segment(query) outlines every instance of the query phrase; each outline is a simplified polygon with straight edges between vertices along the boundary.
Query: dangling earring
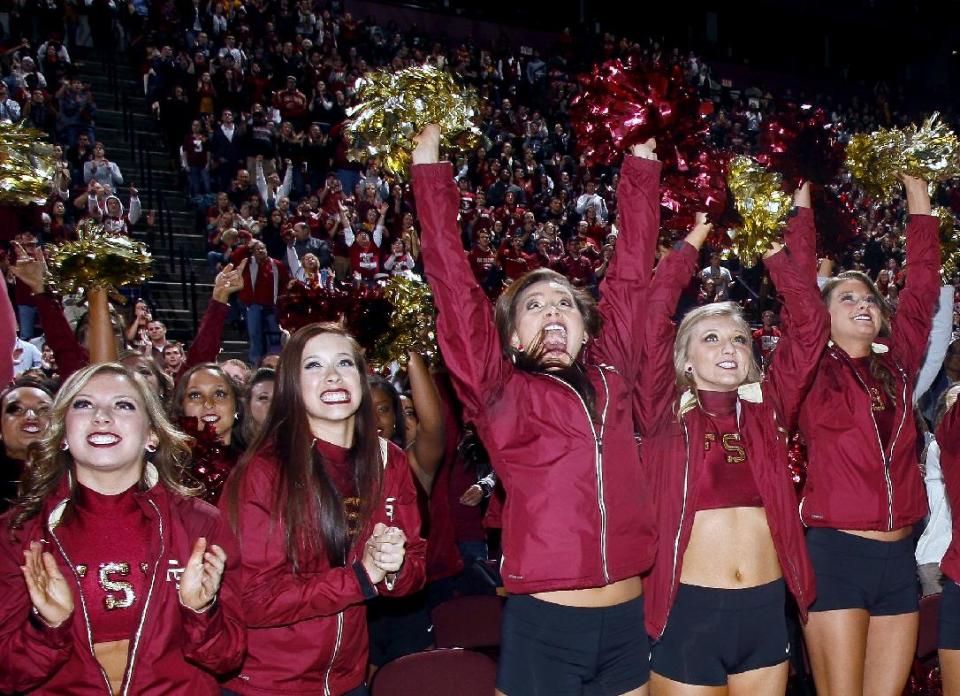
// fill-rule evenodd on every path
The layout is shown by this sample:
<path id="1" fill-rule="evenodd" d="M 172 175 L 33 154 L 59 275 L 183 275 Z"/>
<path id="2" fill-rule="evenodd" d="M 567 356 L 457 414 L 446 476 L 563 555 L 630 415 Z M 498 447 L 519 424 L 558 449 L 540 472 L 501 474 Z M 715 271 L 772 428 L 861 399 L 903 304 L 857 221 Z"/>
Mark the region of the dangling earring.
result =
<path id="1" fill-rule="evenodd" d="M 67 451 L 69 450 L 69 446 L 67 442 L 65 441 L 61 444 L 60 449 L 62 451 Z"/>
<path id="2" fill-rule="evenodd" d="M 516 350 L 517 352 L 522 353 L 524 352 L 524 347 L 522 343 L 521 343 L 517 345 Z"/>
<path id="3" fill-rule="evenodd" d="M 146 451 L 151 454 L 156 453 L 157 449 L 156 445 L 152 443 L 148 443 L 145 447 Z"/>

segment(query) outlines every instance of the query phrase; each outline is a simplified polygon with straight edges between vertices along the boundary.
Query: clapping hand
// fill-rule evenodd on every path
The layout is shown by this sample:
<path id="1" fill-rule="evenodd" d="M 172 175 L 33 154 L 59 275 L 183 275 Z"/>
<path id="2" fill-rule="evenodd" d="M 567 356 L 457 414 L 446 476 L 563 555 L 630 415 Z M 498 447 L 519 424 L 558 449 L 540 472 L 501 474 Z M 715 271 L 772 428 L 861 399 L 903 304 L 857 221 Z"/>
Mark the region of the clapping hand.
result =
<path id="1" fill-rule="evenodd" d="M 30 543 L 30 548 L 23 552 L 25 563 L 21 568 L 32 604 L 39 617 L 50 627 L 55 628 L 64 623 L 72 614 L 74 607 L 74 600 L 70 587 L 61 572 L 53 555 L 44 551 L 41 543 L 35 541 Z"/>
<path id="2" fill-rule="evenodd" d="M 194 544 L 192 552 L 179 582 L 179 596 L 181 604 L 196 612 L 204 611 L 214 602 L 220 587 L 226 562 L 226 554 L 222 548 L 214 544 L 208 547 L 206 539 L 200 536 Z"/>

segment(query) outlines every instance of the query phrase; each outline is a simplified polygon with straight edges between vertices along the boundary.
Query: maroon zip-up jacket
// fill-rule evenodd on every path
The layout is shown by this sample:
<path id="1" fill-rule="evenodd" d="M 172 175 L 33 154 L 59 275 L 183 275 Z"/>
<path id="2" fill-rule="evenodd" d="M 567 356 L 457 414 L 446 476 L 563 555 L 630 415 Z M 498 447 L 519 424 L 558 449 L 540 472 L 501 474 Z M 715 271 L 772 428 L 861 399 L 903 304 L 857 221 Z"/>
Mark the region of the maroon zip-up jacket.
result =
<path id="1" fill-rule="evenodd" d="M 955 404 L 944 416 L 936 431 L 936 439 L 940 449 L 940 464 L 945 483 L 947 496 L 952 510 L 960 510 L 960 408 Z M 941 570 L 951 581 L 960 582 L 960 514 L 953 514 L 952 539 L 940 563 Z"/>
<path id="2" fill-rule="evenodd" d="M 871 396 L 854 369 L 847 354 L 839 346 L 831 345 L 823 353 L 811 388 L 800 411 L 799 426 L 807 445 L 808 459 L 807 476 L 800 508 L 801 518 L 806 526 L 840 529 L 890 531 L 916 523 L 927 514 L 927 501 L 916 449 L 917 433 L 911 409 L 913 389 L 926 349 L 939 290 L 940 254 L 937 217 L 926 215 L 912 215 L 907 226 L 907 278 L 891 328 L 891 338 L 878 341 L 873 349 L 895 378 L 896 392 L 893 432 L 889 442 L 881 444 L 871 405 Z"/>
<path id="3" fill-rule="evenodd" d="M 175 694 L 219 695 L 221 689 L 214 675 L 226 675 L 240 667 L 245 649 L 245 632 L 241 615 L 239 548 L 234 534 L 217 509 L 199 499 L 177 494 L 156 481 L 156 473 L 149 464 L 146 478 L 153 483 L 148 490 L 136 493 L 137 502 L 157 527 L 150 549 L 150 587 L 135 634 L 131 638 L 127 669 L 120 695 L 157 696 Z M 8 534 L 9 512 L 0 518 L 0 692 L 82 696 L 105 696 L 111 689 L 94 655 L 75 569 L 58 544 L 57 526 L 72 493 L 66 476 L 56 493 L 50 496 L 40 514 L 26 522 L 13 541 Z M 53 554 L 74 595 L 74 613 L 58 629 L 47 628 L 31 614 L 31 604 L 20 566 L 31 541 L 39 541 Z M 198 536 L 222 547 L 227 555 L 227 564 L 216 603 L 204 613 L 196 613 L 180 604 L 177 583 Z"/>
<path id="4" fill-rule="evenodd" d="M 580 362 L 595 389 L 597 422 L 593 423 L 581 398 L 571 386 L 552 375 L 518 370 L 503 355 L 490 303 L 471 272 L 456 223 L 460 200 L 449 163 L 414 166 L 413 185 L 423 229 L 422 250 L 426 271 L 438 310 L 438 340 L 464 411 L 464 422 L 474 422 L 507 493 L 503 519 L 503 580 L 511 594 L 599 587 L 643 573 L 652 563 L 655 538 L 648 493 L 643 486 L 631 415 L 631 395 L 640 366 L 640 346 L 659 219 L 659 162 L 626 156 L 624 162 L 619 192 L 621 224 L 618 248 L 602 287 L 599 309 L 605 322 L 601 334 L 590 341 Z"/>
<path id="5" fill-rule="evenodd" d="M 359 533 L 344 567 L 331 568 L 325 554 L 311 560 L 295 575 L 286 556 L 285 527 L 276 515 L 276 492 L 279 481 L 279 466 L 272 445 L 261 448 L 247 465 L 240 486 L 238 534 L 242 548 L 242 598 L 248 633 L 248 653 L 240 672 L 226 687 L 242 694 L 268 694 L 337 696 L 360 686 L 365 682 L 369 648 L 365 602 L 378 594 L 402 596 L 422 588 L 425 575 L 425 541 L 420 538 L 420 520 L 415 489 L 406 456 L 397 446 L 381 439 L 381 452 L 387 453 L 380 503 L 367 527 Z M 377 522 L 403 529 L 407 538 L 405 560 L 391 590 L 382 582 L 374 588 L 360 562 L 364 546 Z M 226 496 L 219 501 L 222 509 L 228 505 Z M 392 510 L 393 520 L 388 518 L 387 505 Z"/>
<path id="6" fill-rule="evenodd" d="M 671 319 L 680 296 L 696 269 L 698 251 L 687 243 L 666 257 L 657 269 L 649 299 L 648 324 L 644 346 L 644 365 L 636 394 L 645 465 L 650 468 L 656 499 L 659 538 L 655 563 L 644 589 L 647 632 L 656 639 L 662 635 L 679 586 L 683 557 L 691 536 L 695 515 L 694 500 L 704 464 L 703 443 L 706 417 L 698 406 L 679 416 L 675 367 L 673 357 L 676 329 Z M 753 477 L 759 491 L 784 578 L 804 617 L 814 598 L 814 578 L 796 508 L 796 499 L 789 473 L 782 423 L 794 417 L 816 368 L 819 353 L 829 334 L 829 317 L 813 281 L 798 268 L 787 247 L 764 262 L 794 319 L 775 350 L 772 368 L 756 390 L 762 401 L 738 399 L 738 420 Z M 812 216 L 805 211 L 791 218 L 787 239 L 801 235 L 813 235 Z"/>

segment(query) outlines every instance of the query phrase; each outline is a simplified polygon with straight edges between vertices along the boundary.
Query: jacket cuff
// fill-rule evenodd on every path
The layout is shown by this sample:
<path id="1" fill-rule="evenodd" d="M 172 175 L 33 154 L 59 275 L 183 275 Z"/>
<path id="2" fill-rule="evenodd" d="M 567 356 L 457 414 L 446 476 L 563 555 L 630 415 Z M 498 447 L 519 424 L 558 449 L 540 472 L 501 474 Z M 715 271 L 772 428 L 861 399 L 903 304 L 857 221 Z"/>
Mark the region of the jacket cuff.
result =
<path id="1" fill-rule="evenodd" d="M 379 593 L 371 581 L 365 569 L 360 561 L 353 562 L 352 567 L 357 578 L 364 600 L 369 600 L 377 597 Z"/>
<path id="2" fill-rule="evenodd" d="M 32 611 L 29 613 L 29 624 L 31 628 L 42 642 L 52 648 L 59 649 L 66 647 L 72 642 L 72 630 L 73 614 L 57 627 L 52 627 L 45 623 L 39 615 Z"/>

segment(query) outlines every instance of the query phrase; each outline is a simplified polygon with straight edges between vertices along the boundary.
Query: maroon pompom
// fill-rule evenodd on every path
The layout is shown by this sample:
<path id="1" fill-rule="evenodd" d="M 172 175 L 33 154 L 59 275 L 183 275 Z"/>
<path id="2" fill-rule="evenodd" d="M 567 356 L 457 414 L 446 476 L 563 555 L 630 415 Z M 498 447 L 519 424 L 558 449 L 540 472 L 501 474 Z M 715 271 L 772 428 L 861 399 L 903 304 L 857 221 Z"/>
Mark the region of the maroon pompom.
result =
<path id="1" fill-rule="evenodd" d="M 367 351 L 372 350 L 377 340 L 388 328 L 391 305 L 384 297 L 381 287 L 356 286 L 350 283 L 339 283 L 330 287 L 309 287 L 299 282 L 294 282 L 277 298 L 278 319 L 281 326 L 292 333 L 309 324 L 320 322 L 344 322 L 346 328 Z"/>
<path id="2" fill-rule="evenodd" d="M 645 66 L 632 56 L 626 63 L 618 59 L 594 66 L 592 74 L 580 76 L 581 93 L 571 102 L 570 115 L 578 145 L 589 166 L 617 164 L 630 146 L 656 137 L 658 143 L 658 154 L 662 161 L 670 161 L 672 147 L 690 134 L 703 131 L 707 124 L 700 114 L 700 103 L 684 83 L 682 75 L 670 74 L 659 69 Z"/>
<path id="3" fill-rule="evenodd" d="M 817 256 L 839 260 L 855 245 L 861 236 L 855 207 L 848 191 L 841 190 L 837 192 L 831 187 L 816 188 L 812 192 L 812 202 L 817 232 Z"/>
<path id="4" fill-rule="evenodd" d="M 191 445 L 191 457 L 188 471 L 193 480 L 202 484 L 204 488 L 203 499 L 213 504 L 216 504 L 227 478 L 235 463 L 235 458 L 230 449 L 218 436 L 214 423 L 204 423 L 202 428 L 198 418 L 183 416 L 180 421 L 181 429 L 194 440 Z"/>
<path id="5" fill-rule="evenodd" d="M 786 105 L 781 111 L 765 121 L 758 140 L 759 151 L 754 158 L 766 168 L 784 175 L 784 186 L 791 192 L 807 181 L 822 185 L 830 183 L 836 179 L 844 160 L 844 145 L 838 141 L 836 125 L 830 122 L 825 110 L 806 105 L 798 106 L 792 103 Z"/>

